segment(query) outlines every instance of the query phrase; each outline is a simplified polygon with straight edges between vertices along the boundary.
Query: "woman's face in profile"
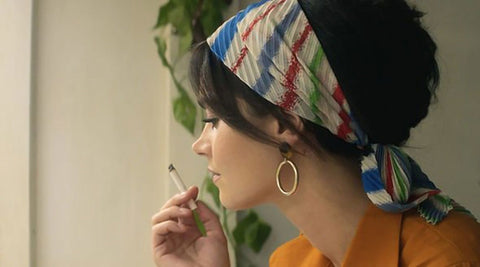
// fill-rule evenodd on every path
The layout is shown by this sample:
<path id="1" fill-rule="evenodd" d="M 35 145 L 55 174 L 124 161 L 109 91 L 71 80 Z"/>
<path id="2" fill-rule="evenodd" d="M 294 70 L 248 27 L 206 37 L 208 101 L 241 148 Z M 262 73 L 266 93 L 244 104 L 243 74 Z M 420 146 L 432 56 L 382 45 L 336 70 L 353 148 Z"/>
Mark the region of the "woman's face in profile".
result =
<path id="1" fill-rule="evenodd" d="M 277 148 L 259 142 L 247 136 L 232 128 L 207 109 L 206 112 L 206 123 L 200 136 L 192 145 L 192 148 L 198 155 L 207 157 L 209 171 L 211 172 L 213 181 L 218 188 L 220 193 L 220 199 L 223 205 L 229 209 L 236 210 L 249 208 L 259 204 L 267 202 L 280 194 L 276 186 L 275 174 L 278 164 L 283 160 Z M 266 119 L 261 121 L 257 120 L 252 120 L 260 129 L 267 130 L 273 120 Z"/>

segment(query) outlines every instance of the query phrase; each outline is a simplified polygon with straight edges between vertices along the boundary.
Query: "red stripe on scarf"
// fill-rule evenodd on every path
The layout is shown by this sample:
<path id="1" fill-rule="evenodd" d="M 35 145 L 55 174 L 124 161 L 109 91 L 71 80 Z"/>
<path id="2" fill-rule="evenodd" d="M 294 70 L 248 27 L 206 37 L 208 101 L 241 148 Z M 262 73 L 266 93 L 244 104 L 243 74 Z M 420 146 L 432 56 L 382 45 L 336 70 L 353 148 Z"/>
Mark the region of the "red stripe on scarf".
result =
<path id="1" fill-rule="evenodd" d="M 385 154 L 384 156 L 386 160 L 386 166 L 383 167 L 385 167 L 386 175 L 386 189 L 388 193 L 392 196 L 394 195 L 393 181 L 392 172 L 392 166 L 390 154 L 388 150 L 386 148 L 385 150 Z"/>
<path id="2" fill-rule="evenodd" d="M 282 0 L 277 3 L 273 4 L 268 7 L 266 11 L 252 21 L 249 25 L 246 30 L 242 35 L 242 41 L 245 41 L 248 37 L 252 31 L 254 27 L 258 22 L 264 18 L 276 7 L 281 4 L 285 2 L 287 0 Z"/>
<path id="3" fill-rule="evenodd" d="M 238 68 L 241 64 L 248 51 L 248 49 L 244 46 L 241 50 L 239 57 L 236 62 L 235 64 L 231 69 L 232 72 L 235 74 Z"/>
<path id="4" fill-rule="evenodd" d="M 340 106 L 342 106 L 345 100 L 345 98 L 342 90 L 338 83 L 335 87 L 334 91 L 332 95 L 332 96 Z"/>
<path id="5" fill-rule="evenodd" d="M 344 122 L 345 123 L 348 125 L 349 124 L 351 120 L 349 115 L 342 109 L 341 111 L 340 109 L 339 115 Z"/>
<path id="6" fill-rule="evenodd" d="M 287 91 L 283 94 L 282 99 L 279 105 L 283 108 L 287 110 L 291 110 L 294 106 L 298 96 L 295 92 L 296 91 L 296 87 L 294 83 L 295 80 L 300 68 L 298 60 L 296 55 L 311 32 L 313 28 L 307 23 L 300 37 L 294 44 L 292 48 L 292 54 L 290 64 L 287 72 L 285 75 L 285 80 L 283 84 Z"/>
<path id="7" fill-rule="evenodd" d="M 244 42 L 248 37 L 257 23 L 263 19 L 276 7 L 281 4 L 285 2 L 287 0 L 283 0 L 279 2 L 274 4 L 273 4 L 268 7 L 266 11 L 264 11 L 261 15 L 257 17 L 252 21 L 244 32 L 241 37 Z M 238 69 L 241 64 L 242 64 L 243 60 L 248 52 L 248 48 L 244 45 L 241 50 L 240 54 L 235 63 L 231 69 L 231 71 L 235 74 Z"/>
<path id="8" fill-rule="evenodd" d="M 346 140 L 347 135 L 352 132 L 353 132 L 350 126 L 351 118 L 343 109 L 338 113 L 341 118 L 343 122 L 337 127 L 337 136 L 344 140 Z"/>
<path id="9" fill-rule="evenodd" d="M 347 135 L 352 132 L 351 128 L 345 123 L 343 123 L 337 127 L 337 136 L 342 139 L 345 140 L 347 140 Z"/>
<path id="10" fill-rule="evenodd" d="M 345 101 L 345 98 L 342 90 L 338 83 L 337 85 L 336 83 L 332 96 L 334 99 L 339 105 L 341 110 L 338 114 L 341 118 L 343 122 L 337 127 L 337 136 L 344 140 L 348 139 L 347 138 L 347 135 L 352 132 L 350 125 L 351 120 L 349 115 L 343 110 L 343 105 Z"/>
<path id="11" fill-rule="evenodd" d="M 336 83 L 332 96 L 334 99 L 339 105 L 341 109 L 342 110 L 338 113 L 342 120 L 344 122 L 338 126 L 337 129 L 337 135 L 341 138 L 345 140 L 347 140 L 347 136 L 348 134 L 353 132 L 353 131 L 350 126 L 351 119 L 349 115 L 343 110 L 343 105 L 345 102 L 345 97 L 341 88 L 338 83 L 337 85 Z"/>

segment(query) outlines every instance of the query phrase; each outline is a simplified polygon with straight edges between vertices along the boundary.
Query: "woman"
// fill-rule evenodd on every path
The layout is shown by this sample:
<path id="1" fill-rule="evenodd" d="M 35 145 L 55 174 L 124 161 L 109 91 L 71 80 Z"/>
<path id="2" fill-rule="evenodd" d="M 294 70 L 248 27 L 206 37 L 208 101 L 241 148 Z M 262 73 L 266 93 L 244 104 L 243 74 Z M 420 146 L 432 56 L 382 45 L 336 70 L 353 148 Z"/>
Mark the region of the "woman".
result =
<path id="1" fill-rule="evenodd" d="M 198 101 L 206 110 L 206 124 L 200 137 L 192 146 L 196 153 L 207 158 L 213 181 L 219 189 L 222 204 L 231 210 L 245 209 L 264 203 L 274 203 L 302 232 L 299 237 L 279 247 L 269 259 L 272 266 L 480 266 L 480 226 L 468 212 L 435 187 L 415 162 L 398 147 L 408 140 L 410 130 L 424 118 L 438 82 L 438 70 L 435 58 L 436 45 L 420 23 L 421 13 L 400 0 L 265 0 L 250 6 L 228 21 L 203 43 L 195 48 L 191 64 L 191 79 Z M 173 196 L 153 218 L 153 244 L 155 263 L 160 266 L 229 266 L 227 243 L 219 222 L 212 211 L 199 201 L 199 212 L 208 234 L 203 237 L 195 226 L 191 213 L 185 206 L 188 200 L 197 198 L 198 188 L 192 187 L 186 193 Z"/>

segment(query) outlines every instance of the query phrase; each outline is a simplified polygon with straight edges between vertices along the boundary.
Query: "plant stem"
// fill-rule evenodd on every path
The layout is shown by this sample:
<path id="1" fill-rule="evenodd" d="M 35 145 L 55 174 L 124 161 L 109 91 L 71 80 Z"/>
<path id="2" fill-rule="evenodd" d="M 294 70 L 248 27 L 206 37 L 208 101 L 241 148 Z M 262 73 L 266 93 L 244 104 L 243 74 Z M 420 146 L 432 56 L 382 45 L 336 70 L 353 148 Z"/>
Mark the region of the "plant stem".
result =
<path id="1" fill-rule="evenodd" d="M 193 43 L 198 43 L 206 39 L 206 38 L 203 27 L 200 20 L 203 8 L 203 0 L 198 0 L 197 8 L 195 13 L 193 15 L 192 19 L 192 23 Z"/>
<path id="2" fill-rule="evenodd" d="M 229 229 L 228 222 L 227 210 L 225 207 L 221 206 L 222 218 L 222 223 L 225 229 L 226 234 L 228 239 L 234 248 L 236 249 L 237 246 L 233 237 Z"/>
<path id="3" fill-rule="evenodd" d="M 240 261 L 240 259 L 241 259 L 247 262 L 249 267 L 254 266 L 256 265 L 243 253 L 243 252 L 240 247 L 236 248 L 235 250 L 237 262 L 237 265 Z"/>
<path id="4" fill-rule="evenodd" d="M 209 178 L 204 178 L 203 182 L 202 183 L 199 192 L 200 190 L 199 194 L 198 199 L 203 199 L 203 195 L 205 190 L 206 190 L 206 186 L 207 180 Z"/>
<path id="5" fill-rule="evenodd" d="M 175 75 L 173 67 L 172 67 L 168 61 L 166 61 L 167 63 L 167 68 L 169 71 L 173 81 L 180 94 L 186 94 L 186 91 L 177 79 Z"/>

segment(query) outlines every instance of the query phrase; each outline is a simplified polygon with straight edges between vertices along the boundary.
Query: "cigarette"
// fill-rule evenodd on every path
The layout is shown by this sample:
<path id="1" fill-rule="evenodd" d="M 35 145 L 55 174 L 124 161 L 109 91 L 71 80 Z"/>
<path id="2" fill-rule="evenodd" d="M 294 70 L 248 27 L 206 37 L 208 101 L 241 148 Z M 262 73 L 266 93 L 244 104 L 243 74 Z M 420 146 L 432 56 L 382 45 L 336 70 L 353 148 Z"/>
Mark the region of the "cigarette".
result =
<path id="1" fill-rule="evenodd" d="M 174 164 L 170 164 L 168 168 L 170 176 L 181 193 L 187 191 L 187 188 L 180 176 L 173 165 Z M 194 218 L 194 219 L 199 230 L 203 236 L 206 236 L 206 231 L 204 226 L 202 222 L 196 209 L 198 208 L 198 207 L 193 199 L 188 200 L 188 205 L 193 214 Z"/>

